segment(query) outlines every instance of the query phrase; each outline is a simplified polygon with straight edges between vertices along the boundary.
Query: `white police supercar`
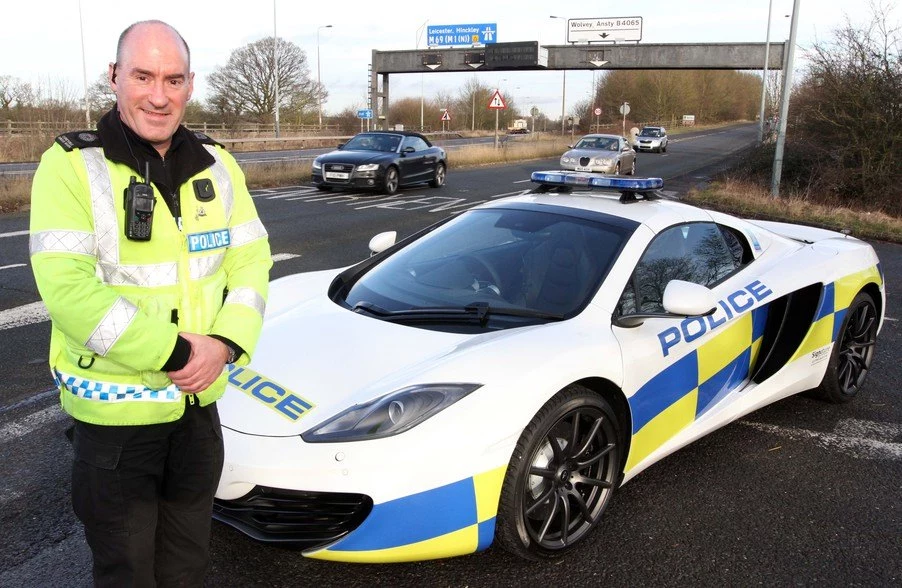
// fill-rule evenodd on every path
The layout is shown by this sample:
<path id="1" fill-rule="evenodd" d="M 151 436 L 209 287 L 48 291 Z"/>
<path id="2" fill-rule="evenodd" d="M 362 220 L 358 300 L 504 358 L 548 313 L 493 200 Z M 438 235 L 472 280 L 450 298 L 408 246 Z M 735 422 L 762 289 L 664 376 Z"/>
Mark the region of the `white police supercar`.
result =
<path id="1" fill-rule="evenodd" d="M 398 242 L 384 234 L 370 242 L 377 254 L 353 267 L 290 276 L 273 281 L 260 345 L 250 366 L 231 367 L 228 392 L 219 403 L 227 457 L 215 505 L 215 517 L 258 539 L 300 546 L 308 557 L 355 562 L 390 562 L 454 556 L 484 549 L 495 540 L 512 552 L 531 559 L 558 557 L 593 531 L 618 487 L 658 460 L 702 436 L 764 405 L 810 388 L 833 403 L 850 401 L 861 391 L 884 315 L 884 280 L 877 257 L 869 244 L 839 233 L 783 223 L 750 221 L 655 197 L 660 179 L 612 178 L 577 172 L 536 172 L 534 193 L 483 204 Z"/>

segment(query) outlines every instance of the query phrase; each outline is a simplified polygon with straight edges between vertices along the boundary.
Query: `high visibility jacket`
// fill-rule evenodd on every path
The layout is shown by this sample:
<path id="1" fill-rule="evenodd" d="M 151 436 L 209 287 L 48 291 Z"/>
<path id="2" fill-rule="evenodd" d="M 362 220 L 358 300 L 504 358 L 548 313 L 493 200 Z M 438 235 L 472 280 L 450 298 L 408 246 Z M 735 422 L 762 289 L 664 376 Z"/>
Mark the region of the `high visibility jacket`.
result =
<path id="1" fill-rule="evenodd" d="M 171 355 L 179 331 L 219 335 L 233 341 L 245 352 L 236 363 L 246 364 L 256 345 L 262 323 L 268 289 L 268 273 L 272 263 L 267 236 L 234 158 L 219 146 L 204 144 L 216 163 L 179 186 L 182 230 L 154 187 L 157 198 L 150 241 L 128 240 L 124 232 L 124 192 L 135 172 L 127 166 L 106 159 L 101 147 L 65 149 L 56 144 L 44 153 L 32 185 L 30 257 L 37 285 L 51 317 L 50 368 L 58 385 L 63 409 L 77 420 L 100 425 L 134 425 L 176 421 L 184 411 L 185 397 L 161 369 Z M 225 392 L 225 371 L 208 389 L 188 399 L 207 406 Z M 204 202 L 195 193 L 194 180 L 211 180 L 216 197 Z"/>

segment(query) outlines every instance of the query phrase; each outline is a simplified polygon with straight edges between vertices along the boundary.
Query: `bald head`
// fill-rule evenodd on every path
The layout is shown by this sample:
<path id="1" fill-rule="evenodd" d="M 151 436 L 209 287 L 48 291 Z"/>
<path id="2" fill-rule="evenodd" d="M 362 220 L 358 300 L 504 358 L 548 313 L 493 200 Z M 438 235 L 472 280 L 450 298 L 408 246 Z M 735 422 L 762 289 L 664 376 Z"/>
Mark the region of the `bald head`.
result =
<path id="1" fill-rule="evenodd" d="M 153 30 L 159 34 L 166 34 L 166 31 L 174 37 L 184 50 L 185 61 L 188 70 L 190 70 L 190 50 L 185 40 L 174 27 L 162 21 L 156 20 L 147 20 L 134 23 L 125 29 L 121 34 L 118 40 L 116 55 L 116 62 L 121 63 L 124 58 L 124 54 L 127 49 L 128 42 L 135 32 L 147 30 Z"/>

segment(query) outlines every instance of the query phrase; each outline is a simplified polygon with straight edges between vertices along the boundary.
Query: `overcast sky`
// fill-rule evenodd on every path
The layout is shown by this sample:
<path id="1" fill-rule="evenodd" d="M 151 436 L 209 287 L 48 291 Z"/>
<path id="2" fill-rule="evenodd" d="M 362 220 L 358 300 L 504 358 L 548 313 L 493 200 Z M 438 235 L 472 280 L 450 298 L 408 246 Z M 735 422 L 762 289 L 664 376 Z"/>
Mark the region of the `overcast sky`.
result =
<path id="1" fill-rule="evenodd" d="M 417 48 L 417 30 L 425 26 L 497 23 L 498 42 L 537 40 L 542 46 L 564 43 L 567 21 L 550 19 L 551 13 L 565 18 L 643 17 L 642 43 L 764 42 L 767 28 L 768 0 L 646 0 L 617 4 L 573 0 L 560 4 L 539 0 L 463 2 L 396 0 L 389 2 L 346 0 L 315 2 L 275 0 L 275 26 L 279 37 L 293 42 L 307 53 L 313 79 L 317 74 L 317 51 L 319 47 L 321 78 L 330 96 L 324 107 L 326 114 L 365 106 L 368 68 L 372 50 L 407 50 Z M 144 3 L 125 0 L 80 0 L 88 84 L 92 84 L 114 58 L 116 41 L 123 28 L 138 20 L 161 19 L 178 28 L 192 49 L 192 68 L 196 73 L 195 99 L 205 99 L 207 91 L 206 77 L 218 66 L 225 65 L 231 51 L 274 33 L 274 0 L 244 1 L 159 0 Z M 0 74 L 42 84 L 65 82 L 79 96 L 82 91 L 82 56 L 78 0 L 3 0 L 4 27 L 0 42 Z M 409 74 L 391 76 L 391 98 L 419 97 L 422 83 L 427 98 L 440 90 L 453 95 L 468 78 L 476 74 L 483 85 L 499 87 L 522 107 L 535 105 L 553 117 L 561 108 L 561 72 L 487 72 L 477 73 Z M 847 11 L 853 9 L 852 23 L 870 20 L 864 4 L 838 0 L 801 0 L 797 47 L 809 48 L 815 40 L 825 40 L 843 24 Z M 771 41 L 788 39 L 793 0 L 772 0 Z M 587 99 L 592 85 L 592 72 L 570 72 L 567 77 L 567 104 Z M 426 46 L 424 29 L 418 46 Z"/>

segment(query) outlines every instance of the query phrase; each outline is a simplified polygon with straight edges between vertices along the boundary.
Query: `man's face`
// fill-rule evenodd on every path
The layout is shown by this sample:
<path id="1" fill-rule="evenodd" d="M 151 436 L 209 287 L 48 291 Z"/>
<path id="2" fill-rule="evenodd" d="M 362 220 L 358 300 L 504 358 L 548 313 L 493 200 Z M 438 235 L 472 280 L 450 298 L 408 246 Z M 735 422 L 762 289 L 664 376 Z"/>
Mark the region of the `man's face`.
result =
<path id="1" fill-rule="evenodd" d="M 122 121 L 141 137 L 151 143 L 163 157 L 171 144 L 171 138 L 183 118 L 186 104 L 193 92 L 193 73 L 189 72 L 188 56 L 180 40 L 172 30 L 159 24 L 138 25 L 124 40 L 119 63 L 110 64 L 109 73 L 111 87 L 117 96 L 118 107 Z"/>

